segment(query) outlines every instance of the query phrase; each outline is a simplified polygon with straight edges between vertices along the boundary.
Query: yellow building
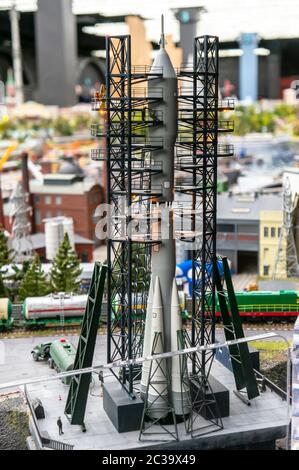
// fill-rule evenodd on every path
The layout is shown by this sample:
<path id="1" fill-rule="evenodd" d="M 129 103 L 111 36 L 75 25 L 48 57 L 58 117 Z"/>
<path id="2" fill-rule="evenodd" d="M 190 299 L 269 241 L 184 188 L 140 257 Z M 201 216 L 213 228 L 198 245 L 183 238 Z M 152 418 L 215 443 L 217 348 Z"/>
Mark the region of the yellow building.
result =
<path id="1" fill-rule="evenodd" d="M 279 240 L 283 219 L 283 211 L 281 210 L 270 210 L 260 211 L 260 225 L 259 248 L 259 276 L 266 278 L 270 278 L 272 277 L 278 250 Z M 280 263 L 278 264 L 276 277 L 282 279 L 287 278 L 286 263 Z M 279 258 L 286 259 L 286 243 L 283 241 L 282 248 L 284 254 Z"/>

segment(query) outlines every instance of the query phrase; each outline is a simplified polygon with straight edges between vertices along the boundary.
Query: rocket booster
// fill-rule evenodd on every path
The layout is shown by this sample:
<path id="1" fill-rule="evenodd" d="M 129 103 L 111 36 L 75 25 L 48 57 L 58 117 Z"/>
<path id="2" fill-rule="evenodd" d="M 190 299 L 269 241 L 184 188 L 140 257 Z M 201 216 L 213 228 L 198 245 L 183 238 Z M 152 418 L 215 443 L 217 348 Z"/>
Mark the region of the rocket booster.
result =
<path id="1" fill-rule="evenodd" d="M 153 173 L 151 179 L 152 187 L 160 188 L 159 195 L 151 199 L 151 211 L 156 220 L 152 225 L 153 240 L 156 233 L 162 234 L 161 220 L 165 221 L 163 214 L 168 212 L 169 216 L 166 222 L 167 231 L 163 228 L 163 234 L 167 233 L 166 237 L 161 237 L 159 244 L 153 245 L 152 252 L 152 275 L 147 307 L 144 337 L 143 356 L 162 351 L 158 350 L 153 351 L 153 340 L 156 333 L 161 333 L 164 352 L 174 351 L 178 349 L 178 334 L 182 328 L 177 289 L 175 278 L 176 263 L 175 240 L 173 232 L 173 214 L 171 206 L 174 199 L 174 169 L 175 145 L 177 134 L 177 110 L 178 106 L 177 91 L 177 77 L 170 59 L 165 49 L 165 44 L 162 18 L 162 32 L 159 50 L 152 67 L 154 73 L 161 70 L 161 76 L 148 81 L 148 87 L 149 103 L 149 115 L 154 117 L 157 112 L 162 117 L 163 125 L 149 127 L 149 137 L 153 145 L 158 141 L 162 142 L 161 148 L 152 152 L 152 166 L 162 167 L 161 172 Z M 168 369 L 171 373 L 171 390 L 168 390 L 168 398 L 172 403 L 176 414 L 181 415 L 189 412 L 189 389 L 182 384 L 179 358 L 167 359 Z M 157 385 L 163 378 L 159 377 L 149 377 L 150 363 L 145 361 L 142 368 L 141 387 L 141 396 L 144 400 L 148 386 L 148 402 L 153 404 L 150 409 L 153 418 L 161 418 L 165 416 L 165 412 L 161 407 L 163 399 L 165 400 L 165 389 L 161 390 L 164 395 L 160 397 L 160 401 L 154 398 Z M 154 100 L 162 95 L 162 99 Z M 155 388 L 151 386 L 151 382 L 155 384 Z M 156 413 L 152 410 L 156 406 Z"/>
<path id="2" fill-rule="evenodd" d="M 152 152 L 152 165 L 162 165 L 162 172 L 152 174 L 152 186 L 160 189 L 161 196 L 152 199 L 152 210 L 157 216 L 160 226 L 158 230 L 161 234 L 161 216 L 166 213 L 164 210 L 170 206 L 174 199 L 174 165 L 175 145 L 177 134 L 177 109 L 178 105 L 177 96 L 177 79 L 176 74 L 168 54 L 165 49 L 164 33 L 162 28 L 160 48 L 152 66 L 153 71 L 162 71 L 162 76 L 148 81 L 148 91 L 149 97 L 163 96 L 161 100 L 154 101 L 149 101 L 149 113 L 153 115 L 158 111 L 162 116 L 163 124 L 158 126 L 153 126 L 149 128 L 149 138 L 153 143 L 161 140 L 162 144 L 162 148 Z M 173 236 L 173 216 L 172 211 L 169 211 L 169 218 L 166 222 L 168 238 L 163 237 L 160 244 L 153 246 L 152 253 L 152 276 L 154 280 L 158 276 L 160 280 L 162 300 L 164 316 L 164 343 L 166 351 L 170 351 L 171 342 L 170 337 L 171 297 L 172 283 L 175 276 L 176 261 L 175 246 L 175 240 Z M 165 233 L 165 227 L 163 227 L 163 233 Z"/>

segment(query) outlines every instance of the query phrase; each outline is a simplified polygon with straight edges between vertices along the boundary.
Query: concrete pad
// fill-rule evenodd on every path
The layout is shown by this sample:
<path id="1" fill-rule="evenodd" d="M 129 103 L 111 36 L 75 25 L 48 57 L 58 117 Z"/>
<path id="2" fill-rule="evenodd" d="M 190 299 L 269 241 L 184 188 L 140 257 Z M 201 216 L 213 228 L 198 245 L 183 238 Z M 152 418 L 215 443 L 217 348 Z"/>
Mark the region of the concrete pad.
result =
<path id="1" fill-rule="evenodd" d="M 41 433 L 46 433 L 50 438 L 73 445 L 75 449 L 102 449 L 106 450 L 121 449 L 155 448 L 174 449 L 204 449 L 234 447 L 245 445 L 256 445 L 284 437 L 286 433 L 287 415 L 287 404 L 273 392 L 267 391 L 252 401 L 251 406 L 247 406 L 234 395 L 234 378 L 230 371 L 215 360 L 210 373 L 230 391 L 230 416 L 223 418 L 224 429 L 193 439 L 185 431 L 184 423 L 178 423 L 179 442 L 170 443 L 160 442 L 154 443 L 138 442 L 139 431 L 134 431 L 123 433 L 118 433 L 103 409 L 103 400 L 101 386 L 95 374 L 88 399 L 85 421 L 87 432 L 83 434 L 80 426 L 71 426 L 64 415 L 64 408 L 69 387 L 59 381 L 35 384 L 27 387 L 31 399 L 38 397 L 41 401 L 45 410 L 45 419 L 39 420 L 38 425 Z M 50 375 L 56 374 L 44 362 L 33 362 L 30 352 L 33 346 L 40 342 L 45 342 L 51 338 L 33 338 L 11 339 L 3 340 L 6 354 L 4 364 L 0 364 L 0 383 L 23 378 Z M 94 363 L 95 364 L 106 362 L 106 339 L 105 335 L 98 335 Z M 58 429 L 56 422 L 59 415 L 62 419 L 64 435 L 59 436 Z M 114 382 L 115 378 L 108 371 L 104 377 L 105 383 Z M 79 337 L 64 335 L 76 345 Z M 197 423 L 204 426 L 208 423 L 200 417 Z"/>

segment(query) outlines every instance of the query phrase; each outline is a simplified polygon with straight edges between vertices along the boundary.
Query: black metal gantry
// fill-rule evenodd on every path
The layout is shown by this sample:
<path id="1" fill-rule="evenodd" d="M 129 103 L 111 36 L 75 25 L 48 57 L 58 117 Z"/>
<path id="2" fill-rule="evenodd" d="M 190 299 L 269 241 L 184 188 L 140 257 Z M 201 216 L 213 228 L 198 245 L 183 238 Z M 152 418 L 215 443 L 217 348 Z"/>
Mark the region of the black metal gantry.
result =
<path id="1" fill-rule="evenodd" d="M 218 100 L 219 48 L 218 38 L 214 36 L 195 37 L 193 62 L 191 66 L 182 66 L 178 76 L 181 83 L 179 95 L 179 130 L 177 142 L 176 168 L 189 174 L 189 179 L 175 188 L 178 192 L 189 195 L 191 202 L 191 210 L 189 216 L 191 229 L 188 233 L 188 238 L 183 233 L 182 240 L 191 242 L 192 256 L 192 319 L 191 346 L 204 345 L 215 342 L 215 272 L 217 260 L 216 255 L 216 214 L 217 180 L 217 161 L 218 157 L 233 155 L 233 148 L 229 145 L 218 145 L 218 133 L 233 131 L 233 121 L 219 121 L 218 116 L 219 111 L 233 108 L 233 100 L 222 101 Z M 194 356 L 192 362 L 192 373 L 198 376 L 208 378 L 214 353 L 205 351 L 198 355 Z"/>
<path id="2" fill-rule="evenodd" d="M 107 202 L 110 206 L 107 246 L 107 262 L 108 266 L 107 285 L 107 343 L 107 361 L 128 360 L 141 356 L 142 352 L 145 311 L 149 286 L 151 245 L 159 242 L 151 240 L 150 221 L 150 201 L 152 197 L 160 195 L 162 189 L 151 185 L 151 173 L 162 171 L 162 163 L 151 163 L 152 152 L 163 147 L 162 139 L 149 140 L 147 131 L 150 126 L 157 126 L 163 124 L 163 117 L 158 114 L 151 116 L 148 103 L 162 99 L 162 89 L 149 97 L 147 91 L 147 81 L 161 76 L 162 71 L 149 66 L 131 67 L 131 36 L 117 36 L 106 38 L 106 86 L 105 107 L 106 121 L 104 126 L 96 125 L 92 126 L 92 132 L 94 136 L 106 138 L 106 148 L 93 150 L 92 159 L 105 161 L 107 170 Z M 135 394 L 133 389 L 136 371 L 130 366 L 121 370 L 121 375 L 116 377 L 130 395 Z M 103 109 L 102 102 L 96 95 L 93 101 L 93 110 Z"/>

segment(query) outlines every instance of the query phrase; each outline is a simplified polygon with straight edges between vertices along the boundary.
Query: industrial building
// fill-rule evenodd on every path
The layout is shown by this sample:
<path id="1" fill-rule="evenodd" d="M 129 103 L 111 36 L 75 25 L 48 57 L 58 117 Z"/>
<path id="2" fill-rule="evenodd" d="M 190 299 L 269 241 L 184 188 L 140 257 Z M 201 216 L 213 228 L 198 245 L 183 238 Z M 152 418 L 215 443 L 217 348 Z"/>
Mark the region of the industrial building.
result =
<path id="1" fill-rule="evenodd" d="M 143 65 L 148 63 L 150 51 L 158 49 L 158 16 L 160 11 L 154 12 L 150 5 L 135 6 L 135 12 L 129 4 L 123 7 L 121 16 L 112 4 L 91 4 L 87 7 L 84 2 L 76 1 L 73 10 L 71 0 L 33 1 L 25 3 L 20 18 L 21 42 L 23 57 L 23 73 L 26 98 L 37 100 L 46 104 L 56 104 L 67 106 L 75 104 L 78 100 L 85 101 L 90 99 L 90 91 L 97 82 L 102 82 L 104 75 L 104 59 L 105 35 L 127 31 L 134 32 L 140 39 L 135 40 L 132 51 L 134 62 L 138 65 L 137 56 Z M 220 2 L 204 0 L 200 2 L 189 0 L 184 8 L 177 8 L 169 11 L 171 31 L 175 45 L 182 48 L 182 57 L 180 51 L 170 55 L 176 65 L 175 55 L 179 54 L 183 63 L 190 60 L 192 36 L 202 34 L 219 34 L 221 43 L 220 55 L 220 88 L 224 96 L 233 95 L 241 99 L 256 99 L 261 98 L 278 99 L 282 97 L 283 90 L 290 87 L 292 81 L 299 78 L 299 67 L 297 59 L 297 53 L 299 38 L 297 24 L 299 8 L 297 0 L 289 0 L 282 2 L 267 0 L 255 0 L 241 7 L 236 0 L 227 1 L 224 9 Z M 0 41 L 0 76 L 3 81 L 7 82 L 7 71 L 12 65 L 10 24 L 7 11 L 0 11 L 1 26 Z M 136 23 L 134 18 L 144 19 L 144 26 Z M 60 50 L 59 56 L 53 51 Z M 50 23 L 52 28 L 44 27 Z M 147 43 L 143 37 L 146 32 Z M 47 47 L 51 41 L 52 48 Z M 22 1 L 19 4 L 22 11 Z M 54 15 L 56 20 L 50 20 Z M 55 99 L 53 93 L 55 88 Z"/>
<path id="2" fill-rule="evenodd" d="M 278 247 L 278 243 L 283 216 L 282 199 L 281 195 L 265 195 L 239 196 L 228 194 L 218 195 L 217 240 L 217 249 L 220 255 L 226 256 L 231 260 L 233 270 L 238 273 L 247 272 L 258 273 L 264 277 L 268 277 L 272 275 L 273 266 Z"/>
<path id="3" fill-rule="evenodd" d="M 259 235 L 260 239 L 259 246 L 259 276 L 267 278 L 272 277 L 278 250 L 278 241 L 281 233 L 281 229 L 283 222 L 283 211 L 278 209 L 279 210 L 264 210 L 260 211 L 260 230 Z M 286 242 L 283 245 L 284 256 L 286 256 Z M 279 274 L 282 276 L 287 278 L 287 271 Z"/>
<path id="4" fill-rule="evenodd" d="M 75 233 L 89 240 L 95 241 L 95 226 L 94 213 L 97 206 L 103 202 L 103 190 L 101 186 L 96 184 L 92 181 L 85 181 L 82 177 L 74 175 L 50 174 L 46 174 L 43 182 L 36 180 L 30 180 L 30 194 L 32 195 L 34 223 L 34 231 L 37 233 L 44 231 L 44 219 L 54 217 L 66 216 L 73 218 Z M 4 227 L 9 233 L 11 229 L 10 208 L 10 203 L 4 202 Z"/>
<path id="5" fill-rule="evenodd" d="M 49 174 L 44 176 L 44 181 L 40 182 L 36 180 L 30 181 L 30 192 L 33 196 L 34 204 L 34 218 L 36 231 L 43 231 L 43 219 L 52 217 L 63 216 L 72 217 L 74 221 L 74 231 L 80 236 L 91 240 L 95 240 L 95 228 L 94 213 L 96 208 L 103 200 L 103 191 L 100 185 L 95 185 L 93 181 L 85 181 L 82 176 L 61 174 Z"/>

